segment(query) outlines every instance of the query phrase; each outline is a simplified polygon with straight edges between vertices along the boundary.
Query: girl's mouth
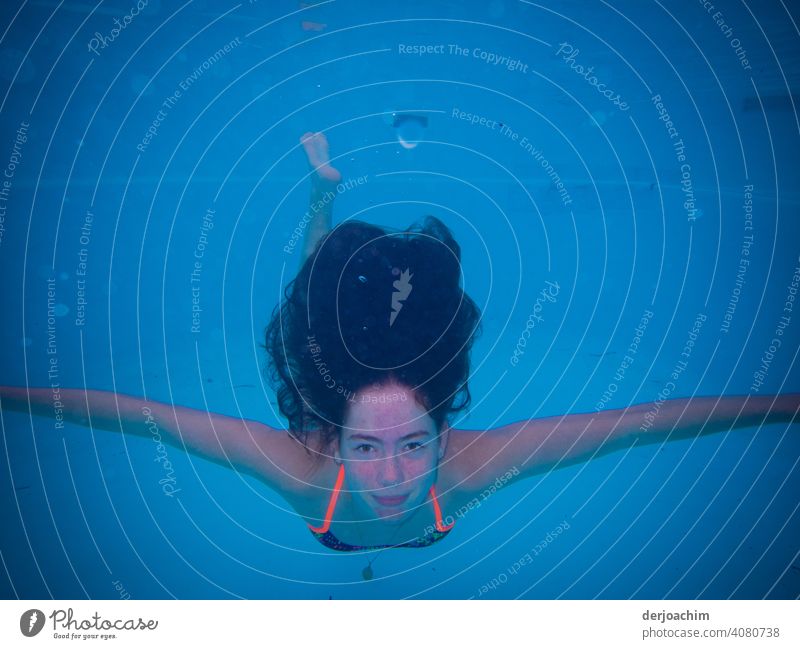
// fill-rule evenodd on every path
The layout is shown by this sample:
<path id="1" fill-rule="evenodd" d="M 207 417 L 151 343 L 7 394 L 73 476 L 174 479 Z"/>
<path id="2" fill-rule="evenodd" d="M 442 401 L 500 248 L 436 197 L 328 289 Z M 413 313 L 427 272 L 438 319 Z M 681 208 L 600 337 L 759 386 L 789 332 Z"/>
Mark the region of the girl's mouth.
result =
<path id="1" fill-rule="evenodd" d="M 396 507 L 404 503 L 408 499 L 408 494 L 404 494 L 406 495 L 388 497 L 384 496 L 372 496 L 377 501 L 379 505 L 386 507 Z"/>

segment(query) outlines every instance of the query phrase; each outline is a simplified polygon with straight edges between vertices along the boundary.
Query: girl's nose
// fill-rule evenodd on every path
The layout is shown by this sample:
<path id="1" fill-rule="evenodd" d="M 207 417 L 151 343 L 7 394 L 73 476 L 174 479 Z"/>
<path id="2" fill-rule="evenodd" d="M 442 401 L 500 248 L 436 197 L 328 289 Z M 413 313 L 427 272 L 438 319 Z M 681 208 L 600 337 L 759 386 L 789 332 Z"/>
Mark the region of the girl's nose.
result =
<path id="1" fill-rule="evenodd" d="M 395 455 L 385 458 L 382 464 L 380 476 L 383 484 L 388 487 L 400 484 L 403 480 L 403 474 L 401 466 L 401 460 Z"/>

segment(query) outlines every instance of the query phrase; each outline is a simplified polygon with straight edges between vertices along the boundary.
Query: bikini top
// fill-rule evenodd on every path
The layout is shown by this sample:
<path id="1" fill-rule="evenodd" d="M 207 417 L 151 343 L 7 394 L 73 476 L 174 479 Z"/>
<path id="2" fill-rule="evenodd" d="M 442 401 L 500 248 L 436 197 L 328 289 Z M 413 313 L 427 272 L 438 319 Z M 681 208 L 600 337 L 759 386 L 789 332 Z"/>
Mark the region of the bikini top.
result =
<path id="1" fill-rule="evenodd" d="M 365 546 L 350 545 L 339 540 L 329 529 L 338 497 L 344 481 L 344 464 L 339 467 L 338 476 L 330 499 L 323 524 L 316 527 L 308 524 L 308 526 L 314 537 L 324 545 L 334 550 L 343 551 L 353 551 L 403 547 L 414 548 L 426 547 L 444 538 L 454 526 L 454 522 L 447 526 L 443 525 L 441 511 L 436 495 L 434 486 L 432 485 L 429 493 L 434 506 L 435 520 L 435 529 L 424 536 L 402 544 Z"/>

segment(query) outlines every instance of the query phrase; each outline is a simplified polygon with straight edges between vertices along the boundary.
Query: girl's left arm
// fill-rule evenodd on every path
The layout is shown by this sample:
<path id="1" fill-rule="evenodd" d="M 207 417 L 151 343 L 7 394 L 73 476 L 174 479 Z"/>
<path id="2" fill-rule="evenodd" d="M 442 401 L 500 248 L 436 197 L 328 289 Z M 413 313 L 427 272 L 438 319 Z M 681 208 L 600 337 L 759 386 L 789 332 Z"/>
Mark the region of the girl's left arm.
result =
<path id="1" fill-rule="evenodd" d="M 468 491 L 480 490 L 508 473 L 507 480 L 525 478 L 548 470 L 562 468 L 636 445 L 656 444 L 745 427 L 756 427 L 767 424 L 792 422 L 800 418 L 800 393 L 768 396 L 734 396 L 686 398 L 639 404 L 620 409 L 526 420 L 484 431 L 450 430 L 445 461 L 453 461 L 461 489 Z"/>

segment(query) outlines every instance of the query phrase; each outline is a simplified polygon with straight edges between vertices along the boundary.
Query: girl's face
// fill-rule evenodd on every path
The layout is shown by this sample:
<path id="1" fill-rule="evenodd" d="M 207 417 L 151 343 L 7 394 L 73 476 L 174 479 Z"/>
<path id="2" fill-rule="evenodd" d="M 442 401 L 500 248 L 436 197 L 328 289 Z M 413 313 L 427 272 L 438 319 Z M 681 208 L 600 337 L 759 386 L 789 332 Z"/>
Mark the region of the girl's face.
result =
<path id="1" fill-rule="evenodd" d="M 436 481 L 439 460 L 444 456 L 448 431 L 438 434 L 433 420 L 417 402 L 412 391 L 396 382 L 386 385 L 366 388 L 355 395 L 354 400 L 349 406 L 340 437 L 337 456 L 345 463 L 345 479 L 355 504 L 367 520 L 379 518 L 388 523 L 402 523 L 426 500 L 430 488 Z"/>

